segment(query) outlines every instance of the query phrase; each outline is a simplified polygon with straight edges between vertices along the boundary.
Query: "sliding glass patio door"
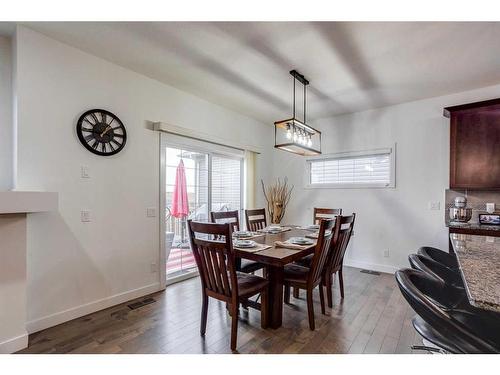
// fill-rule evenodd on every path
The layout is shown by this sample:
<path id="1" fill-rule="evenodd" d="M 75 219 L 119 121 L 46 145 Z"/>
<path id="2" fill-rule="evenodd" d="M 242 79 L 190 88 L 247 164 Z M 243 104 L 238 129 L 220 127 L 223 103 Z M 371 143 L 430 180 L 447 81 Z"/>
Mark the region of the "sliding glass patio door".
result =
<path id="1" fill-rule="evenodd" d="M 162 225 L 164 229 L 163 240 L 165 251 L 164 262 L 166 282 L 170 283 L 197 275 L 196 263 L 190 248 L 188 235 L 187 220 L 191 219 L 197 221 L 210 221 L 210 211 L 222 211 L 239 210 L 241 218 L 243 195 L 243 156 L 241 152 L 225 147 L 177 136 L 168 135 L 162 139 L 162 169 L 161 173 L 162 181 L 162 208 L 164 212 Z M 173 204 L 176 199 L 180 204 Z M 183 204 L 185 196 L 188 200 Z"/>

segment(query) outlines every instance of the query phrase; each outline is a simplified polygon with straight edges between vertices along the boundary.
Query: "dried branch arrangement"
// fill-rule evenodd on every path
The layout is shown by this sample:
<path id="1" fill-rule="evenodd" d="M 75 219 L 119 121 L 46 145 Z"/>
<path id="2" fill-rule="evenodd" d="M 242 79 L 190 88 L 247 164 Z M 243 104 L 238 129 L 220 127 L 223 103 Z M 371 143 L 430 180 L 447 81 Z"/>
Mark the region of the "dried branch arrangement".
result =
<path id="1" fill-rule="evenodd" d="M 279 177 L 276 182 L 266 188 L 264 184 L 263 180 L 261 180 L 262 187 L 265 198 L 267 202 L 267 206 L 270 218 L 272 224 L 279 224 L 283 218 L 286 208 L 291 196 L 294 186 L 289 187 L 288 182 L 286 176 L 282 182 Z"/>

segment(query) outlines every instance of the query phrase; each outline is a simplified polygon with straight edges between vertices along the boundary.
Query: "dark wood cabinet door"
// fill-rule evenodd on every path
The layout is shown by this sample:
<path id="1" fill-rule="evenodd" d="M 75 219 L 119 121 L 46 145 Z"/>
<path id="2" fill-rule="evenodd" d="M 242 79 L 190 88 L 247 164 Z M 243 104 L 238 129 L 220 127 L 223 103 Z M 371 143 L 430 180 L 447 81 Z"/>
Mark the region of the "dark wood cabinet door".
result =
<path id="1" fill-rule="evenodd" d="M 500 103 L 473 108 L 467 108 L 460 110 L 450 111 L 451 124 L 450 155 L 450 188 L 500 190 Z"/>

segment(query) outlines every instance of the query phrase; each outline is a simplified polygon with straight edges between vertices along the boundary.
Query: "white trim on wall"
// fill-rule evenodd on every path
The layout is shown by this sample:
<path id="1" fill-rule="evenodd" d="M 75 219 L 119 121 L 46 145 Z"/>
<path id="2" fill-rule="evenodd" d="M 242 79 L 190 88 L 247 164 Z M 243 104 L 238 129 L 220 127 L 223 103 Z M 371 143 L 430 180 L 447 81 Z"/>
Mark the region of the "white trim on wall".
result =
<path id="1" fill-rule="evenodd" d="M 380 272 L 385 273 L 393 274 L 400 268 L 394 266 L 365 262 L 349 259 L 345 259 L 344 261 L 344 265 L 346 266 L 358 268 L 367 270 L 371 270 Z"/>
<path id="2" fill-rule="evenodd" d="M 163 289 L 160 283 L 154 283 L 143 287 L 117 294 L 78 306 L 30 321 L 26 323 L 26 328 L 29 334 L 31 334 L 80 317 L 111 307 L 115 306 L 128 301 L 150 294 L 160 291 Z"/>
<path id="3" fill-rule="evenodd" d="M 0 354 L 10 354 L 25 348 L 28 346 L 28 334 L 26 333 L 24 334 L 23 334 L 0 343 Z"/>

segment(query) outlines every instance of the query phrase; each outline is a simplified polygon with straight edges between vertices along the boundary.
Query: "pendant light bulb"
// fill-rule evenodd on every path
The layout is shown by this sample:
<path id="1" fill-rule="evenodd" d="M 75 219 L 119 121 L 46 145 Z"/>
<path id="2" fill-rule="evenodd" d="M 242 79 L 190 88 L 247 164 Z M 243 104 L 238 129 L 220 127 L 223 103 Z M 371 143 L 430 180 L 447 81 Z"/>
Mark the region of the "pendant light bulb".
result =
<path id="1" fill-rule="evenodd" d="M 312 141 L 311 136 L 310 136 L 307 142 L 308 147 L 312 147 Z"/>
<path id="2" fill-rule="evenodd" d="M 289 141 L 292 137 L 292 133 L 291 132 L 290 125 L 287 125 L 286 137 Z"/>
<path id="3" fill-rule="evenodd" d="M 297 132 L 294 130 L 293 135 L 293 141 L 296 142 L 297 142 L 298 138 Z"/>

